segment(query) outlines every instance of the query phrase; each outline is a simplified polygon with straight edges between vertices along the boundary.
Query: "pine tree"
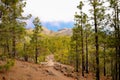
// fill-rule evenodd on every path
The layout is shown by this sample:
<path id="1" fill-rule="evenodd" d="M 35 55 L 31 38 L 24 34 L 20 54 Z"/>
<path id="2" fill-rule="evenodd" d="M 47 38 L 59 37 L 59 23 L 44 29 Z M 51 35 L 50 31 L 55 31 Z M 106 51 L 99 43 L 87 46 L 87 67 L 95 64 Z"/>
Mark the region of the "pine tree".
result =
<path id="1" fill-rule="evenodd" d="M 113 80 L 119 80 L 120 78 L 120 27 L 119 22 L 120 24 L 120 20 L 119 17 L 120 19 L 119 13 L 120 15 L 120 8 L 119 4 L 120 6 L 120 1 L 118 0 L 108 0 L 110 4 L 110 9 L 113 9 L 112 13 L 114 14 L 109 14 L 113 17 L 109 20 L 112 20 L 110 21 L 111 27 L 114 27 L 114 31 L 115 35 L 114 33 L 115 43 L 114 41 L 115 45 L 114 43 L 115 51 L 116 51 L 115 54 L 115 61 L 114 72 L 113 70 L 114 74 L 113 72 L 114 76 L 113 74 Z"/>
<path id="2" fill-rule="evenodd" d="M 82 55 L 82 76 L 84 76 L 85 65 L 84 54 L 84 40 L 83 42 L 84 38 L 83 29 L 83 24 L 85 24 L 86 20 L 86 15 L 87 14 L 83 13 L 82 9 L 84 5 L 82 1 L 80 1 L 80 3 L 77 7 L 79 10 L 80 8 L 80 15 L 75 15 L 75 16 L 78 20 L 78 28 L 80 28 L 80 32 L 79 30 L 81 37 L 81 49 L 82 53 L 81 51 Z"/>
<path id="3" fill-rule="evenodd" d="M 34 30 L 33 31 L 33 35 L 32 39 L 35 46 L 34 45 L 35 49 L 35 63 L 38 63 L 38 58 L 37 60 L 39 52 L 38 51 L 39 44 L 38 41 L 40 36 L 39 35 L 42 29 L 42 28 L 39 18 L 38 17 L 34 19 L 33 23 L 35 26 Z"/>
<path id="4" fill-rule="evenodd" d="M 1 30 L 2 30 L 2 33 L 4 33 L 4 36 L 1 37 L 5 37 L 8 38 L 4 40 L 9 40 L 7 41 L 11 42 L 12 48 L 12 52 L 10 52 L 13 57 L 15 57 L 16 53 L 16 42 L 18 37 L 20 37 L 20 35 L 24 30 L 24 26 L 22 22 L 18 20 L 21 20 L 23 9 L 23 8 L 25 5 L 25 3 L 23 1 L 19 0 L 11 0 L 13 1 L 9 0 L 1 0 L 0 10 L 2 14 L 1 19 L 1 23 L 2 21 L 1 25 L 3 26 Z M 5 43 L 7 47 L 8 51 L 10 51 L 9 48 L 9 44 L 11 44 L 6 41 L 6 43 Z"/>
<path id="5" fill-rule="evenodd" d="M 92 7 L 91 12 L 93 16 L 94 25 L 95 29 L 95 39 L 96 53 L 96 80 L 100 80 L 100 74 L 99 61 L 99 50 L 98 37 L 99 39 L 98 32 L 99 26 L 101 26 L 101 23 L 104 18 L 105 10 L 103 5 L 103 1 L 99 0 L 90 0 L 90 3 Z"/>
<path id="6" fill-rule="evenodd" d="M 81 41 L 80 35 L 81 37 L 80 32 L 80 27 L 79 29 L 78 25 L 79 27 L 78 22 L 76 22 L 75 27 L 73 29 L 73 34 L 71 38 L 71 43 L 70 47 L 71 45 L 70 53 L 71 51 L 70 56 L 72 59 L 73 60 L 75 60 L 75 62 L 73 61 L 75 68 L 76 73 L 77 71 L 77 80 L 79 80 L 79 76 L 80 62 L 80 39 Z"/>
<path id="7" fill-rule="evenodd" d="M 88 22 L 85 26 L 85 38 L 86 50 L 86 66 L 85 70 L 86 68 L 86 73 L 89 73 L 89 68 L 88 70 L 89 64 L 88 65 L 89 60 L 88 62 L 89 49 L 88 50 L 89 43 L 89 39 L 91 32 L 91 26 Z"/>

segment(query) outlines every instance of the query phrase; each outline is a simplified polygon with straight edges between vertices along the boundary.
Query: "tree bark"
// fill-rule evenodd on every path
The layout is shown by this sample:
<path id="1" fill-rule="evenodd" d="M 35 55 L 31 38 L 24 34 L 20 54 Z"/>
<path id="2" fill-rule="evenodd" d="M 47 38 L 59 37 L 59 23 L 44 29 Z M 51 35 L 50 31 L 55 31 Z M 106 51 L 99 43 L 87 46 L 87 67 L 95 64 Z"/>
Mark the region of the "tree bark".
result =
<path id="1" fill-rule="evenodd" d="M 105 43 L 104 46 L 104 76 L 106 76 L 106 52 Z"/>
<path id="2" fill-rule="evenodd" d="M 77 40 L 76 40 L 76 44 L 75 48 L 76 56 L 75 54 L 76 58 L 76 65 L 75 66 L 77 74 L 79 71 L 79 56 L 78 45 L 79 45 Z M 77 35 L 76 38 L 77 39 Z M 76 32 L 75 31 L 75 33 L 76 33 Z"/>
<path id="3" fill-rule="evenodd" d="M 117 29 L 118 33 L 118 80 L 120 80 L 120 29 L 119 20 L 119 16 L 120 12 L 119 11 L 119 7 L 118 9 L 119 6 L 117 4 L 117 23 L 118 31 Z"/>
<path id="4" fill-rule="evenodd" d="M 76 79 L 79 80 L 79 66 L 80 68 L 79 63 L 79 58 L 78 45 L 76 40 L 76 75 L 77 75 Z"/>
<path id="5" fill-rule="evenodd" d="M 86 30 L 86 73 L 88 73 L 88 35 Z"/>
<path id="6" fill-rule="evenodd" d="M 84 49 L 83 36 L 83 30 L 81 26 L 81 36 L 82 48 L 82 76 L 84 76 L 85 65 L 84 64 Z"/>
<path id="7" fill-rule="evenodd" d="M 82 19 L 82 10 L 81 12 L 81 45 L 82 51 L 81 49 L 82 53 L 82 76 L 84 77 L 85 64 L 84 59 L 84 47 L 83 36 L 83 32 Z"/>
<path id="8" fill-rule="evenodd" d="M 24 42 L 24 50 L 23 48 L 24 52 L 24 60 L 27 61 L 28 61 L 28 56 L 26 52 L 26 44 Z"/>
<path id="9" fill-rule="evenodd" d="M 100 76 L 99 63 L 99 49 L 98 38 L 98 34 L 97 21 L 96 10 L 95 12 L 96 8 L 96 5 L 93 5 L 94 11 L 94 20 L 95 32 L 95 40 L 96 52 L 96 80 L 100 80 Z M 96 0 L 93 1 L 96 2 Z"/>
<path id="10" fill-rule="evenodd" d="M 6 46 L 9 57 L 11 57 L 9 45 L 8 39 L 6 42 Z"/>
<path id="11" fill-rule="evenodd" d="M 0 19 L 2 16 L 2 11 L 0 11 Z"/>
<path id="12" fill-rule="evenodd" d="M 37 60 L 38 56 L 38 48 L 37 44 L 38 46 L 38 41 L 36 37 L 36 42 L 35 53 L 35 63 L 38 63 L 38 58 Z"/>
<path id="13" fill-rule="evenodd" d="M 115 74 L 114 80 L 117 80 L 118 75 L 117 72 L 118 71 L 117 66 L 118 62 L 117 64 L 118 58 L 117 56 L 118 52 L 118 47 L 116 45 L 116 49 L 115 60 L 115 69 L 114 73 L 115 71 L 114 76 Z"/>
<path id="14" fill-rule="evenodd" d="M 13 29 L 12 36 L 12 57 L 15 57 L 16 55 L 16 40 L 15 33 L 15 29 Z"/>

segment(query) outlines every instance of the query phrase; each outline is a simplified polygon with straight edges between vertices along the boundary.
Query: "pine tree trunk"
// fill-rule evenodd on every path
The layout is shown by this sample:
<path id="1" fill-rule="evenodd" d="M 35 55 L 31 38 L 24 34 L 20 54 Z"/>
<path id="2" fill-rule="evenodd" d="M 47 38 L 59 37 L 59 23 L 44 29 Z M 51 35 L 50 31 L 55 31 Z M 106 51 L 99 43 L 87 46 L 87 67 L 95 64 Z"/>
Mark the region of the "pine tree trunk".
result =
<path id="1" fill-rule="evenodd" d="M 118 51 L 118 80 L 120 80 L 120 45 L 118 48 L 119 53 Z"/>
<path id="2" fill-rule="evenodd" d="M 118 50 L 118 80 L 120 80 L 120 26 L 118 26 L 118 37 L 119 41 Z"/>
<path id="3" fill-rule="evenodd" d="M 12 29 L 12 57 L 14 57 L 15 59 L 16 53 L 16 31 L 15 33 L 16 29 L 15 31 L 16 26 L 13 26 Z M 13 9 L 13 13 L 14 15 L 12 21 L 15 25 L 16 23 L 16 11 L 15 10 L 17 9 Z"/>
<path id="4" fill-rule="evenodd" d="M 117 58 L 118 52 L 118 46 L 115 42 L 115 59 L 114 72 L 113 77 L 114 75 L 114 80 L 117 80 L 118 74 L 117 75 L 118 67 L 117 69 L 118 60 L 118 56 Z M 114 24 L 115 32 L 115 39 L 117 43 L 118 40 L 118 34 L 117 25 L 118 27 L 117 20 L 117 10 L 115 8 L 115 22 L 114 20 L 115 26 Z"/>
<path id="5" fill-rule="evenodd" d="M 15 29 L 13 29 L 12 36 L 13 36 L 12 41 L 12 57 L 15 57 L 16 55 L 16 40 L 15 33 Z"/>
<path id="6" fill-rule="evenodd" d="M 88 38 L 87 40 L 88 36 L 87 31 L 86 33 L 86 73 L 88 73 Z"/>
<path id="7" fill-rule="evenodd" d="M 116 46 L 116 50 L 115 61 L 115 69 L 114 73 L 115 71 L 114 75 L 115 75 L 114 79 L 117 80 L 118 75 L 117 77 L 118 74 L 117 73 L 118 68 L 117 70 L 117 66 L 118 62 L 117 64 L 118 58 L 117 59 L 118 48 Z"/>
<path id="8" fill-rule="evenodd" d="M 120 80 L 120 26 L 118 26 L 118 37 L 119 41 L 118 50 L 118 80 Z"/>
<path id="9" fill-rule="evenodd" d="M 117 4 L 117 23 L 118 31 L 117 29 L 118 37 L 118 57 L 117 55 L 118 59 L 118 74 L 117 72 L 118 76 L 118 80 L 120 80 L 120 29 L 119 20 L 120 22 L 119 17 L 120 17 L 119 14 L 119 12 L 120 14 L 119 9 Z"/>
<path id="10" fill-rule="evenodd" d="M 95 29 L 96 34 L 95 38 L 96 46 L 96 65 L 97 63 L 96 68 L 96 80 L 100 80 L 100 76 L 99 71 L 100 73 L 99 66 L 99 54 L 98 50 L 99 50 L 98 40 L 98 36 L 97 32 L 98 34 L 97 29 L 97 25 Z"/>
<path id="11" fill-rule="evenodd" d="M 9 43 L 7 39 L 6 44 L 6 46 L 9 57 L 11 56 L 10 52 Z"/>
<path id="12" fill-rule="evenodd" d="M 83 30 L 81 26 L 81 36 L 82 48 L 82 76 L 84 76 L 85 65 L 84 64 L 84 49 L 83 36 Z"/>
<path id="13" fill-rule="evenodd" d="M 78 44 L 76 42 L 76 72 L 79 72 L 79 60 L 78 49 L 78 45 L 77 47 Z"/>
<path id="14" fill-rule="evenodd" d="M 26 52 L 26 44 L 24 42 L 24 50 L 23 48 L 24 52 L 24 60 L 27 61 L 28 61 L 28 56 Z"/>
<path id="15" fill-rule="evenodd" d="M 92 6 L 94 7 L 94 20 L 95 32 L 95 40 L 96 52 L 96 80 L 100 80 L 100 76 L 99 63 L 99 50 L 98 37 L 98 33 L 97 22 L 97 18 L 95 10 L 96 10 L 96 5 Z M 94 1 L 95 1 L 96 0 L 94 0 Z"/>
<path id="16" fill-rule="evenodd" d="M 111 55 L 111 75 L 113 78 L 113 57 Z"/>
<path id="17" fill-rule="evenodd" d="M 84 48 L 83 35 L 83 31 L 82 20 L 82 16 L 81 18 L 81 45 L 82 51 L 81 49 L 82 53 L 82 76 L 84 76 L 85 65 L 84 58 Z M 82 15 L 82 10 L 81 12 L 81 17 Z"/>
<path id="18" fill-rule="evenodd" d="M 37 63 L 38 51 L 37 47 L 36 46 L 35 53 L 36 51 L 35 56 L 35 63 Z"/>
<path id="19" fill-rule="evenodd" d="M 79 58 L 78 45 L 76 41 L 76 77 L 77 75 L 76 79 L 79 80 L 79 66 L 80 68 L 79 63 Z"/>
<path id="20" fill-rule="evenodd" d="M 105 43 L 104 46 L 104 76 L 106 76 L 106 54 Z"/>
<path id="21" fill-rule="evenodd" d="M 38 56 L 38 45 L 37 47 L 38 43 L 37 41 L 38 41 L 36 37 L 36 42 L 35 53 L 35 63 L 38 63 L 38 58 L 37 60 Z"/>
<path id="22" fill-rule="evenodd" d="M 2 16 L 2 11 L 0 11 L 0 19 Z"/>

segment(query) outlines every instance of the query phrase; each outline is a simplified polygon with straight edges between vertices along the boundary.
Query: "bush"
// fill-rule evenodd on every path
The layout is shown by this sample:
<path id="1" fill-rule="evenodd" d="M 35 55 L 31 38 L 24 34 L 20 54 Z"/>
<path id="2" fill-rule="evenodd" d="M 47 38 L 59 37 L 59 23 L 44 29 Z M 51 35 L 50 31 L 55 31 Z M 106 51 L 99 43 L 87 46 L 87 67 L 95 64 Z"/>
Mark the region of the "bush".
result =
<path id="1" fill-rule="evenodd" d="M 7 56 L 5 54 L 1 54 L 0 56 L 0 60 L 2 60 L 2 61 L 6 60 Z"/>
<path id="2" fill-rule="evenodd" d="M 14 66 L 15 61 L 12 59 L 8 59 L 4 65 L 0 65 L 0 72 L 8 71 L 12 66 Z"/>
<path id="3" fill-rule="evenodd" d="M 3 66 L 0 66 L 0 73 L 3 69 Z"/>

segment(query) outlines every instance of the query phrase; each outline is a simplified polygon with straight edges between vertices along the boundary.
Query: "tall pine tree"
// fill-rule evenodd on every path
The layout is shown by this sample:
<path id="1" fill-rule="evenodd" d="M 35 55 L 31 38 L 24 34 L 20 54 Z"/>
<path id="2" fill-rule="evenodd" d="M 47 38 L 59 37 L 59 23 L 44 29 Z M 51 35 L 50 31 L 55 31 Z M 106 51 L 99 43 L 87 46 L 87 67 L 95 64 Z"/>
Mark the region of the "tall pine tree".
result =
<path id="1" fill-rule="evenodd" d="M 101 0 L 90 0 L 90 3 L 92 7 L 92 9 L 90 10 L 93 16 L 92 17 L 92 18 L 94 22 L 92 23 L 94 23 L 95 35 L 95 41 L 96 55 L 95 53 L 96 57 L 96 80 L 100 80 L 100 73 L 99 62 L 100 64 L 99 59 L 99 45 L 98 41 L 99 35 L 98 34 L 98 30 L 101 25 L 102 21 L 104 18 L 105 10 L 103 5 L 103 1 Z"/>
<path id="2" fill-rule="evenodd" d="M 34 19 L 33 23 L 35 26 L 34 31 L 33 29 L 33 33 L 32 42 L 34 43 L 35 55 L 35 63 L 38 63 L 38 57 L 39 51 L 38 53 L 39 47 L 39 42 L 38 41 L 40 37 L 40 35 L 39 35 L 42 29 L 42 28 L 39 18 L 38 17 Z"/>

